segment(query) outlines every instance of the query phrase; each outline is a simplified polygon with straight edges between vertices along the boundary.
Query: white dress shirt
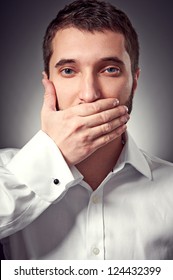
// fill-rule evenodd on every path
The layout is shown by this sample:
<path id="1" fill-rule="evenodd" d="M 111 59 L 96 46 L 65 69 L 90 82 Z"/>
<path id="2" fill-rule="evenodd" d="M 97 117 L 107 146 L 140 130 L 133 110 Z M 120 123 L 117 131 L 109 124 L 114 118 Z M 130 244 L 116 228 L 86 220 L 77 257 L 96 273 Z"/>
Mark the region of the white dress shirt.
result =
<path id="1" fill-rule="evenodd" d="M 12 149 L 5 149 L 1 151 L 0 164 L 0 237 L 4 247 L 4 251 L 7 259 L 48 259 L 99 260 L 108 259 L 123 260 L 146 259 L 173 260 L 173 164 L 164 161 L 140 151 L 129 134 L 126 135 L 126 143 L 114 168 L 95 191 L 87 184 L 75 166 L 71 168 L 67 165 L 61 153 L 55 144 L 44 132 L 40 131 L 19 151 Z M 99 164 L 104 164 L 101 158 Z"/>

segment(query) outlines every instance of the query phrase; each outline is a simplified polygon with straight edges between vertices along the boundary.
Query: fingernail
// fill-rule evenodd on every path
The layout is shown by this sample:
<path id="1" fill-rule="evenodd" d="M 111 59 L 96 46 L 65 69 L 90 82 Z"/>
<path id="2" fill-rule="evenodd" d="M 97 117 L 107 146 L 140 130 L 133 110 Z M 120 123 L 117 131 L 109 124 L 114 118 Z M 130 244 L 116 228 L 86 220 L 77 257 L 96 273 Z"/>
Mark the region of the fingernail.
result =
<path id="1" fill-rule="evenodd" d="M 113 103 L 113 106 L 115 106 L 119 105 L 119 100 L 117 99 L 115 99 Z"/>
<path id="2" fill-rule="evenodd" d="M 125 123 L 127 123 L 130 118 L 129 115 L 124 115 L 126 116 L 121 117 L 121 121 Z"/>
<path id="3" fill-rule="evenodd" d="M 127 128 L 127 125 L 125 123 L 122 127 L 122 129 L 124 132 Z"/>
<path id="4" fill-rule="evenodd" d="M 44 79 L 48 78 L 47 77 L 47 75 L 45 71 L 43 71 L 42 74 Z"/>
<path id="5" fill-rule="evenodd" d="M 126 106 L 124 106 L 124 107 L 127 113 L 129 110 L 127 106 Z"/>
<path id="6" fill-rule="evenodd" d="M 126 117 L 126 123 L 130 120 L 130 116 L 128 114 Z"/>
<path id="7" fill-rule="evenodd" d="M 128 122 L 130 119 L 130 115 L 127 115 Z"/>

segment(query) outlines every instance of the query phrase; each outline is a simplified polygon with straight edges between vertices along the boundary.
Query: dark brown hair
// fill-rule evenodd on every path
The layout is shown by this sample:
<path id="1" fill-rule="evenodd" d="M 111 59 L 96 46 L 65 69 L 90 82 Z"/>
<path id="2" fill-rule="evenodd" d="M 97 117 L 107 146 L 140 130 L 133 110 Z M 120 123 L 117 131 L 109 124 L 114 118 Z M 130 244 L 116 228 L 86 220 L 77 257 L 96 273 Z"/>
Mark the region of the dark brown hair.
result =
<path id="1" fill-rule="evenodd" d="M 132 74 L 134 74 L 138 67 L 139 59 L 139 47 L 138 38 L 137 34 L 130 21 L 126 14 L 109 3 L 102 1 L 94 0 L 77 0 L 66 6 L 64 9 L 60 10 L 56 17 L 49 25 L 47 29 L 44 37 L 43 48 L 44 70 L 49 75 L 49 64 L 51 56 L 53 51 L 52 46 L 52 41 L 56 34 L 57 30 L 64 29 L 70 27 L 74 27 L 89 32 L 109 30 L 123 34 L 125 39 L 125 47 L 130 57 L 131 61 L 131 66 Z"/>

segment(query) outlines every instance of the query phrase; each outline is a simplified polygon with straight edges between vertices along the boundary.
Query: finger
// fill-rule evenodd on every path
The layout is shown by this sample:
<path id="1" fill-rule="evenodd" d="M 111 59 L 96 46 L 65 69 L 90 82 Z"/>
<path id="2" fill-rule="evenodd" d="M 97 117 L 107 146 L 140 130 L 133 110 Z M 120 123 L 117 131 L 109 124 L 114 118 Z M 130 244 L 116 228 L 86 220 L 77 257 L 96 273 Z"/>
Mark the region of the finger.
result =
<path id="1" fill-rule="evenodd" d="M 44 79 L 48 79 L 48 77 L 45 71 L 43 71 L 42 74 Z"/>
<path id="2" fill-rule="evenodd" d="M 104 124 L 106 124 L 104 127 L 110 122 L 113 120 L 117 119 L 123 116 L 127 119 L 128 119 L 129 115 L 127 114 L 128 110 L 127 107 L 122 105 L 123 106 L 119 106 L 116 108 L 111 109 L 95 114 L 96 115 L 87 116 L 85 119 L 85 125 L 88 127 L 95 127 Z M 119 119 L 118 122 L 120 121 Z"/>
<path id="3" fill-rule="evenodd" d="M 100 112 L 110 109 L 114 108 L 119 105 L 119 100 L 114 98 L 107 98 L 105 99 L 100 99 L 94 102 L 90 103 L 85 103 L 75 106 L 71 108 L 72 113 L 79 116 L 88 116 L 93 115 Z"/>
<path id="4" fill-rule="evenodd" d="M 53 83 L 44 76 L 44 78 L 42 80 L 43 85 L 45 89 L 44 99 L 43 108 L 45 110 L 51 110 L 56 111 L 56 94 L 55 89 Z"/>
<path id="5" fill-rule="evenodd" d="M 104 146 L 110 142 L 121 136 L 126 130 L 127 129 L 127 125 L 125 124 L 121 126 L 107 134 L 103 135 L 100 137 L 99 137 L 92 142 L 93 143 L 92 146 L 93 144 L 93 149 L 95 149 L 95 150 L 100 148 L 100 147 Z"/>
<path id="6" fill-rule="evenodd" d="M 93 140 L 104 135 L 108 134 L 122 126 L 127 123 L 130 118 L 131 117 L 127 114 L 125 115 L 120 117 L 112 120 L 112 121 L 102 124 L 102 125 L 91 128 L 89 133 L 91 141 L 92 140 Z"/>

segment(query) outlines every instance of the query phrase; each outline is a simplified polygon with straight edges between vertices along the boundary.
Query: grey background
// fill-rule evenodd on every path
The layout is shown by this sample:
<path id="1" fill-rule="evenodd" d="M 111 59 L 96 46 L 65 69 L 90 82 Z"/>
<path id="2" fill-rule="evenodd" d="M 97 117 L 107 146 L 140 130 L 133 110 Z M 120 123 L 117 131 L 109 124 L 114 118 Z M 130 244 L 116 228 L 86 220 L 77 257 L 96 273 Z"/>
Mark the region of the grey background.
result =
<path id="1" fill-rule="evenodd" d="M 44 33 L 48 24 L 57 13 L 59 9 L 71 1 L 45 0 L 29 0 L 31 1 L 20 0 L 10 1 L 6 0 L 0 2 L 1 20 L 0 70 L 0 148 L 9 147 L 14 147 L 21 148 L 40 128 L 40 110 L 42 105 L 43 89 L 41 83 L 41 73 L 43 68 L 41 46 Z M 172 124 L 173 119 L 172 112 L 173 97 L 172 86 L 173 39 L 172 32 L 173 22 L 171 1 L 166 1 L 112 0 L 111 2 L 128 14 L 138 33 L 141 47 L 141 56 L 140 60 L 141 74 L 139 84 L 134 103 L 134 107 L 129 125 L 129 130 L 140 147 L 145 150 L 162 158 L 173 162 L 173 152 L 172 145 L 173 141 Z"/>

